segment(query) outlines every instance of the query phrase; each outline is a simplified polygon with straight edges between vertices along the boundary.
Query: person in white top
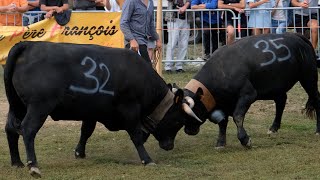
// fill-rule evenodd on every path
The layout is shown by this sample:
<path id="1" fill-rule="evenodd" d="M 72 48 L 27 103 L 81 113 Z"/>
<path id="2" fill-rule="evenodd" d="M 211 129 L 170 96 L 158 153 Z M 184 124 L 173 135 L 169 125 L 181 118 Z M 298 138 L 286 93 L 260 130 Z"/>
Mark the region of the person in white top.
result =
<path id="1" fill-rule="evenodd" d="M 106 11 L 111 12 L 120 12 L 121 10 L 120 4 L 119 0 L 106 0 Z"/>
<path id="2" fill-rule="evenodd" d="M 318 44 L 318 26 L 317 13 L 317 9 L 311 9 L 308 7 L 318 7 L 318 0 L 291 0 L 292 7 L 293 6 L 298 7 L 302 7 L 303 9 L 296 10 L 294 11 L 295 25 L 294 23 L 297 32 L 302 33 L 303 31 L 303 35 L 307 29 L 310 28 L 311 36 L 311 42 L 314 49 L 316 49 Z M 309 28 L 304 28 L 304 27 L 308 27 Z"/>
<path id="3" fill-rule="evenodd" d="M 289 11 L 288 11 L 284 9 L 279 9 L 289 7 L 290 1 L 291 0 L 274 0 L 276 1 L 271 1 L 272 5 L 272 8 L 280 8 L 278 9 L 273 9 L 271 13 L 272 17 L 272 27 L 271 32 L 274 33 L 279 34 L 283 34 L 285 31 L 286 33 L 286 27 L 288 27 L 288 19 Z"/>

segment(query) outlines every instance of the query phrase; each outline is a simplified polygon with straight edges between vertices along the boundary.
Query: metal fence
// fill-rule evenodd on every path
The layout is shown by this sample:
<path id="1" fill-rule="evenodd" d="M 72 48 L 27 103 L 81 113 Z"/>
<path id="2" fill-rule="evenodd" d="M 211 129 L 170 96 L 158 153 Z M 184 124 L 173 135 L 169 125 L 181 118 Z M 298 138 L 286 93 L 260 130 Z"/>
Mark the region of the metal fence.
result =
<path id="1" fill-rule="evenodd" d="M 173 58 L 174 59 L 166 59 L 166 47 L 168 40 L 168 30 L 180 31 L 182 29 L 168 29 L 166 20 L 165 19 L 165 14 L 169 12 L 179 12 L 176 10 L 163 10 L 163 18 L 162 16 L 163 24 L 162 28 L 163 36 L 164 47 L 163 56 L 163 62 L 203 62 L 204 50 L 204 31 L 208 29 L 204 25 L 201 17 L 203 17 L 204 13 L 208 13 L 212 14 L 211 17 L 216 16 L 215 18 L 223 18 L 228 11 L 230 15 L 233 14 L 232 20 L 233 20 L 232 24 L 234 28 L 235 40 L 238 40 L 246 36 L 250 36 L 255 34 L 253 32 L 254 28 L 247 26 L 250 18 L 250 14 L 260 11 L 265 11 L 269 15 L 271 20 L 271 13 L 273 9 L 280 10 L 284 10 L 285 15 L 288 19 L 282 28 L 283 28 L 285 32 L 298 32 L 304 35 L 312 41 L 312 32 L 316 32 L 316 42 L 319 38 L 319 22 L 320 18 L 319 11 L 319 7 L 314 7 L 307 9 L 308 18 L 302 18 L 302 24 L 306 23 L 312 18 L 316 19 L 317 24 L 313 27 L 303 26 L 298 26 L 296 22 L 296 17 L 294 14 L 297 12 L 301 12 L 306 9 L 303 9 L 299 7 L 289 7 L 287 8 L 272 8 L 258 9 L 254 8 L 250 9 L 245 9 L 243 15 L 240 14 L 236 15 L 233 11 L 224 9 L 204 10 L 188 10 L 187 17 L 194 20 L 189 21 L 190 25 L 190 35 L 189 40 L 188 51 L 185 60 Z M 212 25 L 209 29 L 216 29 L 218 40 L 216 43 L 220 47 L 226 44 L 227 34 L 226 32 L 227 22 L 226 20 L 220 20 L 218 27 Z M 272 29 L 276 29 L 277 27 L 264 27 L 264 29 L 270 29 L 270 34 Z M 317 54 L 319 53 L 319 44 L 315 49 Z M 213 34 L 210 34 L 211 37 Z M 246 21 L 243 23 L 242 21 Z M 245 24 L 246 26 L 242 25 Z"/>
<path id="2" fill-rule="evenodd" d="M 273 9 L 284 10 L 286 15 L 289 19 L 285 24 L 284 28 L 286 32 L 299 32 L 303 34 L 311 40 L 313 35 L 314 29 L 316 28 L 317 41 L 319 38 L 319 22 L 314 28 L 303 26 L 297 26 L 296 23 L 297 20 L 293 13 L 306 10 L 298 7 L 289 7 L 287 8 L 272 8 L 258 9 L 254 8 L 245 10 L 243 14 L 236 15 L 233 11 L 225 9 L 203 10 L 192 10 L 188 9 L 184 17 L 188 22 L 190 27 L 187 29 L 181 29 L 173 27 L 168 28 L 168 22 L 166 16 L 167 13 L 177 13 L 176 18 L 181 18 L 182 15 L 178 15 L 177 10 L 163 10 L 161 19 L 162 21 L 162 34 L 163 50 L 162 52 L 163 62 L 203 62 L 204 52 L 205 51 L 204 47 L 205 31 L 210 31 L 210 38 L 213 36 L 217 36 L 216 42 L 210 42 L 210 48 L 215 45 L 215 46 L 220 47 L 226 44 L 227 35 L 226 30 L 227 24 L 227 20 L 219 20 L 218 25 L 209 24 L 209 26 L 205 26 L 202 18 L 206 13 L 210 13 L 209 21 L 213 18 L 221 19 L 221 18 L 225 19 L 227 13 L 232 14 L 232 24 L 234 28 L 235 40 L 238 40 L 245 36 L 253 35 L 253 28 L 247 26 L 251 14 L 258 11 L 262 11 L 266 12 L 271 16 L 271 12 Z M 174 58 L 170 59 L 166 59 L 166 55 L 168 39 L 168 31 L 180 31 L 185 30 L 189 31 L 188 46 L 187 54 L 184 60 L 176 58 L 179 48 L 173 48 L 176 50 Z M 0 14 L 0 25 L 4 26 L 9 25 L 28 25 L 38 21 L 42 20 L 45 12 L 40 11 L 30 11 L 23 14 L 9 14 L 11 13 Z M 311 17 L 317 19 L 317 23 L 320 19 L 319 7 L 310 7 L 308 10 L 309 19 L 302 19 L 302 21 L 309 21 Z M 315 49 L 318 54 L 319 52 L 319 44 Z M 264 27 L 272 29 L 276 27 Z M 154 16 L 156 16 L 156 12 L 155 10 Z"/>

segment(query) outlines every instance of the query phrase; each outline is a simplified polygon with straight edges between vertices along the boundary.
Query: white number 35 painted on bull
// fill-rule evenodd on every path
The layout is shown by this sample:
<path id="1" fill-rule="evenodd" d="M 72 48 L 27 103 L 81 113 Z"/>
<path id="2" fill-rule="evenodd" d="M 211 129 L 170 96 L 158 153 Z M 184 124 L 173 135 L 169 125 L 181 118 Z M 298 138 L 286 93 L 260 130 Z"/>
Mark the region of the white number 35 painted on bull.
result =
<path id="1" fill-rule="evenodd" d="M 270 53 L 272 54 L 272 58 L 268 61 L 259 65 L 264 66 L 269 65 L 276 61 L 276 60 L 280 62 L 283 61 L 290 59 L 291 55 L 291 52 L 287 46 L 283 44 L 279 43 L 278 43 L 275 41 L 282 40 L 284 39 L 283 38 L 279 38 L 275 39 L 271 39 L 267 41 L 265 40 L 260 40 L 254 44 L 255 48 L 259 48 L 261 47 L 260 44 L 265 44 L 265 48 L 261 51 L 265 53 Z M 282 48 L 286 49 L 287 53 L 285 54 L 282 52 L 280 55 L 283 57 L 279 57 L 276 55 L 280 53 L 275 53 L 274 51 L 270 49 L 270 45 L 268 44 L 271 44 L 276 50 L 280 50 L 278 49 Z"/>

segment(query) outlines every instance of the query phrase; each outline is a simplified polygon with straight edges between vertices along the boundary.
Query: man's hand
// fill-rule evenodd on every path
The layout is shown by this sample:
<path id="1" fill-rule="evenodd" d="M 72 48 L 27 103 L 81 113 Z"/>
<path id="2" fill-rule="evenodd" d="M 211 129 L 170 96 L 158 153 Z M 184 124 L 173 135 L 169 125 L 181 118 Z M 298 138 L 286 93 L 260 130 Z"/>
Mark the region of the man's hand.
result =
<path id="1" fill-rule="evenodd" d="M 136 52 L 138 52 L 139 48 L 139 45 L 135 39 L 131 39 L 133 40 L 130 40 L 130 49 Z"/>
<path id="2" fill-rule="evenodd" d="M 52 17 L 54 12 L 55 12 L 55 10 L 51 10 L 49 11 L 48 11 L 44 17 L 47 18 L 51 18 Z"/>
<path id="3" fill-rule="evenodd" d="M 156 49 L 160 51 L 162 48 L 162 44 L 161 39 L 157 39 L 159 40 L 156 40 Z"/>
<path id="4" fill-rule="evenodd" d="M 244 9 L 236 8 L 235 6 L 234 10 L 241 14 L 242 13 L 244 13 Z"/>
<path id="5" fill-rule="evenodd" d="M 300 3 L 300 7 L 304 8 L 308 8 L 309 6 L 309 2 L 306 0 L 304 0 L 304 1 Z"/>
<path id="6" fill-rule="evenodd" d="M 11 4 L 7 6 L 7 12 L 15 12 L 16 11 L 16 7 L 15 3 L 11 3 Z"/>
<path id="7" fill-rule="evenodd" d="M 178 10 L 179 15 L 180 14 L 183 14 L 186 10 L 187 8 L 183 6 L 184 7 L 181 7 L 177 6 Z"/>
<path id="8" fill-rule="evenodd" d="M 63 9 L 59 7 L 54 10 L 58 13 L 62 13 L 63 11 Z"/>

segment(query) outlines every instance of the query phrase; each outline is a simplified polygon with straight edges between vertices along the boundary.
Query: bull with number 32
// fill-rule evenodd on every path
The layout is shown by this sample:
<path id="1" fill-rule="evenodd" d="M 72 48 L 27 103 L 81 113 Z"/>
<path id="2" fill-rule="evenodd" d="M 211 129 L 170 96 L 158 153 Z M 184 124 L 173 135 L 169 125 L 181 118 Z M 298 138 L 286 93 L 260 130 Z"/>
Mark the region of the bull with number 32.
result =
<path id="1" fill-rule="evenodd" d="M 24 167 L 20 158 L 18 146 L 19 135 L 22 135 L 27 155 L 27 165 L 32 176 L 37 177 L 41 176 L 36 157 L 34 142 L 37 133 L 44 123 L 49 115 L 55 120 L 79 120 L 83 121 L 80 143 L 84 154 L 85 142 L 93 131 L 97 121 L 103 124 L 111 131 L 126 130 L 136 148 L 142 163 L 148 165 L 153 164 L 153 161 L 145 149 L 144 144 L 151 132 L 159 142 L 160 147 L 166 150 L 171 150 L 174 146 L 173 142 L 177 132 L 183 125 L 181 118 L 183 91 L 179 90 L 174 94 L 161 77 L 155 72 L 150 64 L 146 62 L 136 53 L 128 49 L 110 48 L 94 45 L 85 45 L 62 43 L 38 42 L 19 42 L 10 51 L 4 73 L 4 79 L 7 98 L 10 104 L 8 118 L 6 126 L 6 131 L 10 152 L 12 166 Z"/>
<path id="2" fill-rule="evenodd" d="M 276 132 L 280 127 L 282 114 L 285 107 L 287 97 L 286 93 L 299 81 L 308 95 L 308 100 L 305 107 L 306 114 L 310 117 L 316 113 L 316 133 L 320 134 L 320 98 L 318 88 L 318 74 L 316 62 L 316 54 L 309 40 L 303 36 L 298 34 L 289 33 L 280 35 L 276 34 L 253 36 L 244 38 L 230 45 L 222 47 L 215 51 L 210 59 L 186 86 L 184 90 L 184 97 L 189 100 L 182 106 L 192 104 L 192 109 L 197 117 L 197 121 L 186 116 L 185 123 L 185 132 L 190 135 L 196 135 L 199 131 L 200 125 L 204 123 L 207 118 L 214 122 L 218 123 L 220 131 L 216 147 L 224 147 L 226 144 L 226 131 L 228 120 L 228 116 L 232 116 L 237 128 L 237 136 L 242 145 L 247 147 L 251 147 L 251 140 L 243 126 L 245 116 L 252 103 L 258 100 L 274 100 L 276 105 L 276 112 L 274 121 L 268 132 Z"/>

